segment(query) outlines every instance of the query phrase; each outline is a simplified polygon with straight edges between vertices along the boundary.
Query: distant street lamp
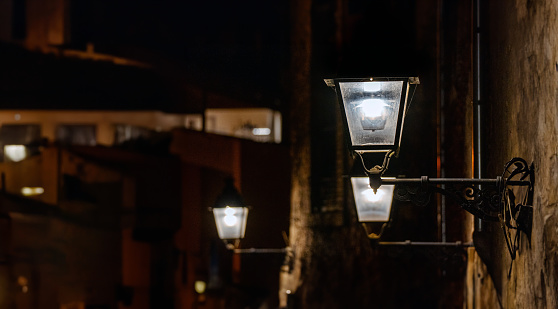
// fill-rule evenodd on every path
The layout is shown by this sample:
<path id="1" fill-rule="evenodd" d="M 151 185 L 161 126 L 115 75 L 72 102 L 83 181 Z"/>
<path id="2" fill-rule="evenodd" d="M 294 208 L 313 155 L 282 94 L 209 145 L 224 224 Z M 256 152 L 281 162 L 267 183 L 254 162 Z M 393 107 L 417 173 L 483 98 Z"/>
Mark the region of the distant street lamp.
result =
<path id="1" fill-rule="evenodd" d="M 242 249 L 238 248 L 240 239 L 244 238 L 246 227 L 249 208 L 245 203 L 241 195 L 235 187 L 232 177 L 225 180 L 225 186 L 211 209 L 213 212 L 219 237 L 225 242 L 227 249 L 232 250 L 236 253 L 277 253 L 286 254 L 289 264 L 292 259 L 293 252 L 290 247 L 280 248 L 252 248 Z"/>
<path id="2" fill-rule="evenodd" d="M 248 213 L 249 209 L 245 204 L 242 197 L 235 187 L 232 179 L 228 178 L 225 182 L 225 186 L 216 201 L 212 209 L 219 237 L 227 243 L 227 247 L 231 248 L 235 248 L 240 239 L 244 238 L 246 227 Z"/>

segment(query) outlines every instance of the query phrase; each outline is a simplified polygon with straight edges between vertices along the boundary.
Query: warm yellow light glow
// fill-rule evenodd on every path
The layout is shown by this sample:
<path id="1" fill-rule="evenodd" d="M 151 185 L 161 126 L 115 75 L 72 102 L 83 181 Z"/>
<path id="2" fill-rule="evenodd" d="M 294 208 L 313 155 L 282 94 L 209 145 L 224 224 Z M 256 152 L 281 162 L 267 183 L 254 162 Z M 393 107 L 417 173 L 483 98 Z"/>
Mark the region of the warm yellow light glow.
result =
<path id="1" fill-rule="evenodd" d="M 11 161 L 16 162 L 22 161 L 26 157 L 27 153 L 25 145 L 5 145 L 4 148 L 4 153 L 7 158 Z"/>
<path id="2" fill-rule="evenodd" d="M 196 282 L 195 280 L 194 287 L 195 291 L 199 294 L 201 294 L 205 293 L 206 287 L 206 282 L 198 280 Z"/>
<path id="3" fill-rule="evenodd" d="M 380 190 L 375 193 L 374 192 L 372 189 L 368 189 L 362 192 L 362 193 L 369 202 L 376 202 L 381 201 L 384 195 L 384 191 L 382 190 Z"/>
<path id="4" fill-rule="evenodd" d="M 21 189 L 21 193 L 25 196 L 28 196 L 32 194 L 32 189 L 28 187 L 25 187 Z"/>
<path id="5" fill-rule="evenodd" d="M 375 118 L 380 117 L 384 114 L 385 106 L 389 106 L 384 102 L 386 101 L 379 99 L 368 99 L 363 101 L 361 101 L 363 102 L 356 107 L 361 108 L 362 114 L 367 118 Z"/>
<path id="6" fill-rule="evenodd" d="M 22 187 L 20 193 L 25 196 L 29 196 L 40 195 L 44 193 L 44 188 L 40 187 Z"/>
<path id="7" fill-rule="evenodd" d="M 17 283 L 21 286 L 29 285 L 28 284 L 28 279 L 24 276 L 18 276 L 17 281 Z"/>

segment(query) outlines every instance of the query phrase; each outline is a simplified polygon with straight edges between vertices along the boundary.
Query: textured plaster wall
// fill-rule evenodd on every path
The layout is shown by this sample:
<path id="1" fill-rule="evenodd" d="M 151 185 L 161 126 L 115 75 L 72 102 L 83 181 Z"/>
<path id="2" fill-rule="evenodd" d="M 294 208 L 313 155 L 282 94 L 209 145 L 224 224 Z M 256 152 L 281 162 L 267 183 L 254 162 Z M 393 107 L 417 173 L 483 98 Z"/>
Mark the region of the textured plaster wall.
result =
<path id="1" fill-rule="evenodd" d="M 558 308 L 558 95 L 558 2 L 554 0 L 501 0 L 492 2 L 483 10 L 485 53 L 483 91 L 487 114 L 484 125 L 487 146 L 485 150 L 487 175 L 500 175 L 504 162 L 515 156 L 520 156 L 536 165 L 536 182 L 534 196 L 533 230 L 530 242 L 523 234 L 518 256 L 511 269 L 511 276 L 507 277 L 511 261 L 503 240 L 502 233 L 498 226 L 487 226 L 491 234 L 482 236 L 489 239 L 486 248 L 490 252 L 489 257 L 484 259 L 499 294 L 499 302 L 502 308 Z M 480 289 L 485 308 L 498 308 L 497 304 L 491 303 L 490 280 L 486 280 L 485 289 Z"/>

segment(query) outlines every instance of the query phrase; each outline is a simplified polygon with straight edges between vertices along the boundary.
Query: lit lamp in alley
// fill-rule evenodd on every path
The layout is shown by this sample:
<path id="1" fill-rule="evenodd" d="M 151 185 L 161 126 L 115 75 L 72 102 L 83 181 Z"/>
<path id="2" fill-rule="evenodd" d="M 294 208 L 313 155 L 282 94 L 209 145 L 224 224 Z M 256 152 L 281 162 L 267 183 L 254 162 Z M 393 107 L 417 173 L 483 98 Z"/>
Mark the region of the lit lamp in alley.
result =
<path id="1" fill-rule="evenodd" d="M 370 187 L 368 177 L 351 177 L 351 181 L 358 219 L 359 222 L 385 222 L 389 221 L 394 190 L 394 185 L 382 185 L 375 193 Z"/>
<path id="2" fill-rule="evenodd" d="M 404 117 L 407 107 L 409 91 L 412 86 L 416 87 L 419 82 L 417 77 L 408 77 L 404 78 L 351 78 L 325 79 L 326 85 L 336 88 L 339 102 L 344 115 L 344 123 L 349 134 L 350 148 L 357 153 L 368 152 L 383 152 L 394 151 L 399 147 L 400 143 Z"/>
<path id="3" fill-rule="evenodd" d="M 381 177 L 387 169 L 391 157 L 397 154 L 400 145 L 404 119 L 409 101 L 409 93 L 413 94 L 419 82 L 418 77 L 409 77 L 395 78 L 387 77 L 375 78 L 351 78 L 329 79 L 324 80 L 327 85 L 335 89 L 338 96 L 338 101 L 344 116 L 343 120 L 345 127 L 345 132 L 348 132 L 349 148 L 359 156 L 363 163 L 364 168 L 369 177 L 369 184 L 375 194 L 381 183 Z M 377 165 L 367 168 L 365 156 L 370 153 L 385 153 L 385 158 L 382 165 Z"/>
<path id="4" fill-rule="evenodd" d="M 235 248 L 240 239 L 244 238 L 248 212 L 248 208 L 245 204 L 242 197 L 235 187 L 232 179 L 227 179 L 223 190 L 217 199 L 212 209 L 219 237 L 226 242 L 229 248 Z"/>
<path id="5" fill-rule="evenodd" d="M 389 165 L 390 159 L 397 154 L 400 146 L 403 126 L 409 103 L 419 82 L 418 77 L 406 77 L 402 78 L 344 78 L 324 80 L 327 85 L 335 89 L 341 109 L 350 150 L 355 153 L 368 177 L 355 177 L 351 178 L 359 222 L 388 222 L 393 197 L 404 202 L 411 202 L 422 207 L 429 203 L 431 193 L 441 194 L 457 203 L 465 210 L 484 221 L 500 221 L 501 226 L 508 230 L 518 230 L 530 235 L 533 209 L 534 166 L 521 158 L 513 158 L 504 165 L 503 175 L 492 179 L 476 178 L 431 178 L 424 176 L 417 178 L 392 178 L 382 177 Z M 510 247 L 509 233 L 505 235 L 510 254 L 514 259 L 516 248 Z M 385 153 L 383 163 L 373 161 L 378 159 L 374 153 Z M 374 234 L 367 231 L 369 238 L 379 238 L 381 234 Z M 387 224 L 383 223 L 382 231 Z"/>
<path id="6" fill-rule="evenodd" d="M 379 239 L 390 220 L 391 209 L 394 192 L 394 185 L 383 185 L 375 191 L 370 186 L 370 177 L 351 177 L 351 181 L 358 220 L 363 226 L 369 239 Z M 375 226 L 379 226 L 375 223 L 382 223 L 379 232 L 373 233 L 370 229 Z"/>

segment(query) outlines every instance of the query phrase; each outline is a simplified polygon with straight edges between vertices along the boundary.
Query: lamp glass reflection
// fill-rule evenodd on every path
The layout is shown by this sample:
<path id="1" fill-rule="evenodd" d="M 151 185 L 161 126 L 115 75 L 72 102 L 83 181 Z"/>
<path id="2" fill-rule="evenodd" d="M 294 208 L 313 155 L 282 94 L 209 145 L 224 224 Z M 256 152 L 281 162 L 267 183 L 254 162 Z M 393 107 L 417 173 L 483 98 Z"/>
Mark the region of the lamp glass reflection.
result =
<path id="1" fill-rule="evenodd" d="M 245 231 L 246 225 L 246 221 L 248 213 L 248 207 L 231 207 L 227 206 L 222 208 L 213 208 L 213 212 L 219 236 L 222 239 L 239 239 L 244 238 Z"/>
<path id="2" fill-rule="evenodd" d="M 398 119 L 400 111 L 401 97 L 404 85 L 404 81 L 399 80 L 395 81 L 339 81 L 339 88 L 348 125 L 352 146 L 392 146 L 398 143 L 397 138 Z"/>
<path id="3" fill-rule="evenodd" d="M 351 179 L 357 212 L 359 222 L 385 222 L 389 221 L 390 214 L 394 190 L 394 185 L 383 185 L 374 193 L 369 184 L 369 177 L 352 177 Z"/>

